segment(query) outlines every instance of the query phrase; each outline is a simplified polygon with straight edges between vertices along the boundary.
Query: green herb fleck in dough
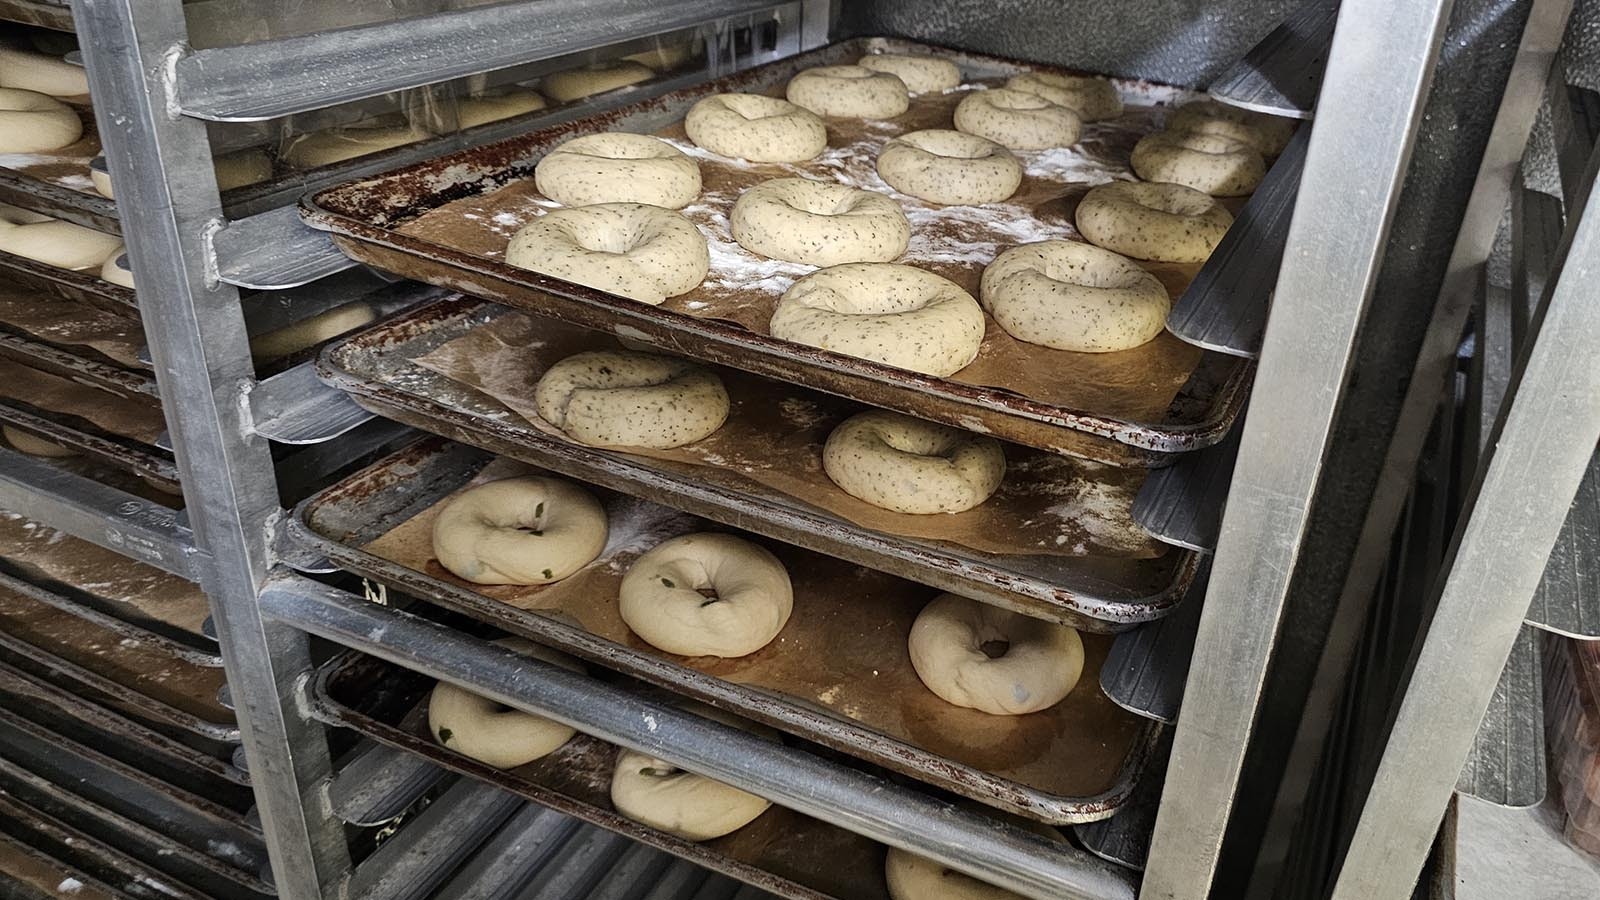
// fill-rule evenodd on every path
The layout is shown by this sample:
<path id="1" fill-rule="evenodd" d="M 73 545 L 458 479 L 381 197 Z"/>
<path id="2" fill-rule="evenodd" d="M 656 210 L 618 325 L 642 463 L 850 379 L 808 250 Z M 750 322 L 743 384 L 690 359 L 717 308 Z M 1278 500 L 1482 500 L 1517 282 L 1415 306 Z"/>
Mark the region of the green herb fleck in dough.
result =
<path id="1" fill-rule="evenodd" d="M 670 589 L 675 587 L 675 583 L 669 579 L 665 577 L 661 578 L 661 583 L 666 587 Z"/>
<path id="2" fill-rule="evenodd" d="M 547 568 L 542 570 L 542 577 L 549 579 L 553 577 L 553 573 L 551 569 Z"/>
<path id="3" fill-rule="evenodd" d="M 453 736 L 452 730 L 448 728 L 440 728 L 438 732 L 438 739 L 441 744 L 445 744 L 449 742 Z"/>

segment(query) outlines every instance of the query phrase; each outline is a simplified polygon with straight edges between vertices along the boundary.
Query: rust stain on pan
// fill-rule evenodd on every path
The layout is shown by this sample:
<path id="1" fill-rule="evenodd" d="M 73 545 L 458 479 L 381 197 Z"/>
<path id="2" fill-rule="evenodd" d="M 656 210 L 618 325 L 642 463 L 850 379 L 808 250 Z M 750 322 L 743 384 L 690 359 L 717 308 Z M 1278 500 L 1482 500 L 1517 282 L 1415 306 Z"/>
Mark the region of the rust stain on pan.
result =
<path id="1" fill-rule="evenodd" d="M 89 272 L 60 269 L 23 257 L 0 251 L 0 276 L 9 286 L 35 289 L 59 298 L 83 303 L 109 312 L 137 318 L 139 309 L 135 293 L 132 289 L 112 284 Z"/>
<path id="2" fill-rule="evenodd" d="M 174 492 L 179 491 L 179 474 L 174 460 L 158 448 L 106 433 L 74 417 L 37 410 L 18 403 L 0 403 L 0 421 L 41 438 L 75 450 L 113 466 L 151 479 Z"/>

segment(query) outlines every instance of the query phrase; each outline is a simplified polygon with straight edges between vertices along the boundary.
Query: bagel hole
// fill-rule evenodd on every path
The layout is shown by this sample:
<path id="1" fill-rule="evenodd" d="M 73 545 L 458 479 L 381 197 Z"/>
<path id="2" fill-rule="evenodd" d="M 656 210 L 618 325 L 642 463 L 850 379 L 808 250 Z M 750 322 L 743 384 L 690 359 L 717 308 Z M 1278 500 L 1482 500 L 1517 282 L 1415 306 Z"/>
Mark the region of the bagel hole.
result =
<path id="1" fill-rule="evenodd" d="M 522 533 L 529 534 L 533 536 L 543 536 L 543 529 L 532 525 L 525 525 L 523 526 L 517 526 L 514 530 Z"/>
<path id="2" fill-rule="evenodd" d="M 659 778 L 671 777 L 680 773 L 679 769 L 671 766 L 663 767 L 652 765 L 639 770 L 640 774 L 648 777 Z"/>
<path id="3" fill-rule="evenodd" d="M 720 597 L 714 589 L 708 587 L 696 589 L 697 591 L 704 599 L 700 605 L 703 608 L 712 604 L 720 601 Z"/>
<path id="4" fill-rule="evenodd" d="M 1010 646 L 1010 642 L 1002 639 L 996 639 L 983 642 L 979 648 L 984 655 L 990 659 L 997 659 L 1005 655 L 1009 650 Z"/>

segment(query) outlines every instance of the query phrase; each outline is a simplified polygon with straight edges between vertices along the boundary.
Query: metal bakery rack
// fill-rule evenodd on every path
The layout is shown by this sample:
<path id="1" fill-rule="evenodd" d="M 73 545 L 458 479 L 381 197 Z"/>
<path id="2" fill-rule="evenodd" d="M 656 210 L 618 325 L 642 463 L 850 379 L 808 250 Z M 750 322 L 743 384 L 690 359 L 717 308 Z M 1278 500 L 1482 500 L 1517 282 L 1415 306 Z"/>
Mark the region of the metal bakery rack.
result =
<path id="1" fill-rule="evenodd" d="M 0 168 L 0 200 L 124 237 L 138 291 L 0 254 L 0 284 L 122 322 L 120 343 L 93 346 L 0 318 L 0 361 L 162 415 L 165 433 L 115 433 L 84 404 L 0 395 L 4 423 L 79 452 L 65 461 L 0 450 L 0 504 L 16 537 L 0 568 L 0 887 L 5 896 L 372 898 L 885 898 L 883 848 L 896 846 L 1034 898 L 1407 897 L 1421 874 L 1468 892 L 1467 849 L 1531 841 L 1528 821 L 1465 814 L 1471 803 L 1534 806 L 1545 788 L 1538 630 L 1599 638 L 1600 458 L 1599 310 L 1584 302 L 1600 253 L 1600 220 L 1583 212 L 1594 183 L 1600 105 L 1568 75 L 1598 67 L 1567 34 L 1571 0 L 1231 1 L 1197 25 L 1184 3 L 1077 4 L 999 3 L 992 23 L 948 3 L 734 0 L 286 3 L 156 0 L 0 0 L 0 21 L 76 33 L 114 202 L 8 157 Z M 896 46 L 949 54 L 975 79 L 1017 71 L 1013 57 L 1204 89 L 1221 102 L 1306 121 L 1173 308 L 1164 340 L 1195 356 L 1175 400 L 1140 421 L 795 353 L 761 334 L 643 311 L 628 302 L 427 247 L 392 226 L 386 196 L 414 215 L 524 178 L 552 136 L 621 122 L 647 131 L 672 126 L 692 97 L 723 87 L 773 88 L 798 68 Z M 699 669 L 562 620 L 497 603 L 376 543 L 494 464 L 533 466 L 595 485 L 615 510 L 744 529 L 808 565 L 891 586 L 856 614 L 888 618 L 905 591 L 941 589 L 1082 628 L 1097 664 L 1040 748 L 985 755 L 871 709 L 847 715 L 791 688 Z M 722 472 L 576 446 L 515 422 L 501 404 L 418 363 L 442 344 L 531 311 L 550 332 L 599 328 L 674 346 L 826 407 L 848 399 L 997 431 L 1033 455 L 1062 451 L 1120 465 L 1078 476 L 1127 486 L 1128 514 L 1158 543 L 1140 565 L 1106 566 L 892 534 Z M 603 789 L 617 747 L 638 749 L 774 801 L 743 833 L 695 844 L 623 818 Z M 432 741 L 419 703 L 436 679 L 572 725 L 582 734 L 547 762 L 493 770 Z M 453 97 L 662 47 L 667 40 L 698 46 L 687 62 L 626 89 L 459 129 Z M 342 161 L 219 191 L 212 153 L 284 147 L 292 134 L 395 114 L 427 124 L 413 143 Z M 358 303 L 370 324 L 325 346 L 257 362 L 250 341 Z M 520 656 L 488 640 L 506 630 L 562 647 L 594 664 L 585 675 Z M 699 698 L 787 732 L 772 742 L 679 709 L 675 695 Z M 137 590 L 112 591 L 83 571 L 94 554 L 128 557 Z M 1008 812 L 1062 827 L 1051 840 Z"/>

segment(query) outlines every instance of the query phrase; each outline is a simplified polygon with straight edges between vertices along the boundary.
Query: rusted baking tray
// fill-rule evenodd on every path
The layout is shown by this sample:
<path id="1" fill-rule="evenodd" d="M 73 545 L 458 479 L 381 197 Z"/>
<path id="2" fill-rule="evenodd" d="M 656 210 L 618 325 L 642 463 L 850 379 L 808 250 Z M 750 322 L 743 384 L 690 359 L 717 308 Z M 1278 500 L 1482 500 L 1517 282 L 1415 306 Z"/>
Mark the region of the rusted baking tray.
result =
<path id="1" fill-rule="evenodd" d="M 323 664 L 309 690 L 313 715 L 324 722 L 354 730 L 388 746 L 423 756 L 443 767 L 492 784 L 547 807 L 655 847 L 781 896 L 801 900 L 886 900 L 882 845 L 832 825 L 775 805 L 733 834 L 705 842 L 690 842 L 626 818 L 611 806 L 609 788 L 616 747 L 580 733 L 551 755 L 515 769 L 501 770 L 444 748 L 427 735 L 425 700 L 434 682 L 427 677 L 350 650 Z M 382 693 L 382 704 L 372 699 Z"/>
<path id="2" fill-rule="evenodd" d="M 1199 561 L 1196 553 L 1151 542 L 1143 555 L 1057 555 L 1054 551 L 1076 552 L 1077 540 L 1060 535 L 1065 544 L 1016 553 L 984 552 L 949 541 L 893 535 L 860 525 L 813 502 L 769 488 L 735 468 L 698 465 L 584 447 L 540 429 L 484 393 L 421 365 L 419 359 L 508 315 L 522 316 L 492 303 L 456 299 L 428 305 L 328 346 L 319 362 L 319 374 L 379 415 L 597 484 L 847 560 L 1034 616 L 1097 632 L 1120 631 L 1167 614 L 1182 597 Z M 1102 468 L 1103 482 L 1090 475 L 1072 483 L 1082 497 L 1105 498 L 1117 484 L 1130 505 L 1144 471 Z M 806 395 L 839 407 L 834 398 L 773 382 L 770 389 L 798 402 Z M 770 462 L 779 469 L 799 460 L 782 454 L 804 449 L 774 445 Z M 1042 453 L 1033 454 L 1054 465 L 1099 467 Z M 552 340 L 561 332 L 584 332 L 572 326 L 545 320 Z M 1128 516 L 1114 509 L 1093 521 L 1104 525 Z M 1089 527 L 1083 521 L 1063 523 L 1063 528 Z"/>
<path id="3" fill-rule="evenodd" d="M 0 251 L 0 280 L 9 286 L 40 291 L 51 296 L 82 303 L 126 316 L 137 316 L 139 310 L 135 290 L 102 280 L 96 272 L 62 269 L 16 255 Z"/>
<path id="4" fill-rule="evenodd" d="M 98 384 L 88 384 L 0 356 L 0 422 L 104 463 L 131 472 L 174 494 L 178 491 L 178 470 L 172 454 L 154 445 L 166 427 L 158 398 L 141 393 L 121 396 Z"/>
<path id="5" fill-rule="evenodd" d="M 0 356 L 17 361 L 29 367 L 81 383 L 92 385 L 119 397 L 130 398 L 159 399 L 159 392 L 154 376 L 147 372 L 133 371 L 41 342 L 7 333 L 0 333 Z"/>
<path id="6" fill-rule="evenodd" d="M 83 134 L 73 144 L 55 150 L 32 153 L 12 153 L 0 155 L 0 201 L 113 234 L 120 234 L 120 227 L 114 202 L 96 192 L 91 175 L 91 162 L 102 150 L 93 111 L 85 98 L 75 98 L 68 101 L 83 123 Z"/>
<path id="7" fill-rule="evenodd" d="M 913 619 L 937 591 L 790 546 L 766 543 L 784 564 L 795 586 L 794 612 L 782 632 L 765 648 L 739 659 L 675 656 L 651 647 L 626 628 L 616 607 L 617 584 L 630 562 L 661 540 L 714 526 L 678 511 L 609 491 L 596 491 L 607 511 L 611 536 L 604 553 L 574 576 L 545 587 L 471 585 L 443 569 L 432 556 L 431 524 L 444 500 L 471 485 L 538 469 L 431 438 L 380 462 L 299 505 L 290 534 L 343 567 L 383 584 L 650 683 L 722 707 L 846 754 L 1008 811 L 1057 825 L 1110 817 L 1133 789 L 1158 726 L 1117 707 L 1098 687 L 1098 672 L 1113 639 L 1085 633 L 1085 671 L 1071 695 L 1048 710 L 1020 717 L 997 717 L 947 704 L 925 688 L 911 666 L 906 643 Z"/>
<path id="8" fill-rule="evenodd" d="M 770 309 L 785 286 L 809 268 L 760 260 L 738 247 L 727 233 L 726 212 L 739 190 L 759 180 L 799 173 L 875 186 L 871 156 L 890 135 L 919 128 L 946 127 L 960 91 L 918 96 L 910 113 L 881 123 L 830 119 L 830 150 L 817 160 L 793 166 L 736 164 L 699 151 L 682 141 L 681 121 L 690 105 L 707 95 L 727 91 L 776 92 L 799 69 L 850 61 L 872 49 L 944 54 L 957 61 L 969 82 L 990 82 L 1021 71 L 1051 69 L 902 41 L 873 38 L 847 41 L 609 112 L 315 193 L 301 201 L 308 223 L 329 231 L 346 254 L 372 266 L 728 366 L 978 431 L 1021 444 L 1121 465 L 1169 465 L 1172 455 L 1220 441 L 1242 406 L 1252 368 L 1246 361 L 1193 348 L 1164 332 L 1142 348 L 1111 354 L 1080 354 L 1021 345 L 992 324 L 975 365 L 949 379 L 933 378 L 775 339 L 764 333 Z M 577 134 L 610 130 L 656 133 L 679 140 L 699 157 L 707 195 L 684 211 L 711 241 L 712 273 L 700 287 L 656 308 L 507 265 L 500 260 L 509 236 L 547 202 L 532 193 L 533 167 L 548 149 Z M 1127 154 L 1140 134 L 1154 129 L 1161 113 L 1153 103 L 1186 97 L 1182 90 L 1123 81 L 1131 112 L 1121 120 L 1093 124 L 1076 149 L 1021 154 L 1030 170 L 1015 201 L 974 215 L 971 206 L 936 210 L 910 198 L 899 198 L 916 221 L 912 248 L 902 261 L 932 269 L 975 292 L 981 269 L 1001 250 L 1016 243 L 1075 235 L 1071 212 L 1092 181 L 1080 173 L 1094 161 L 1093 182 L 1127 172 Z M 1174 293 L 1180 293 L 1199 267 L 1151 264 Z"/>

